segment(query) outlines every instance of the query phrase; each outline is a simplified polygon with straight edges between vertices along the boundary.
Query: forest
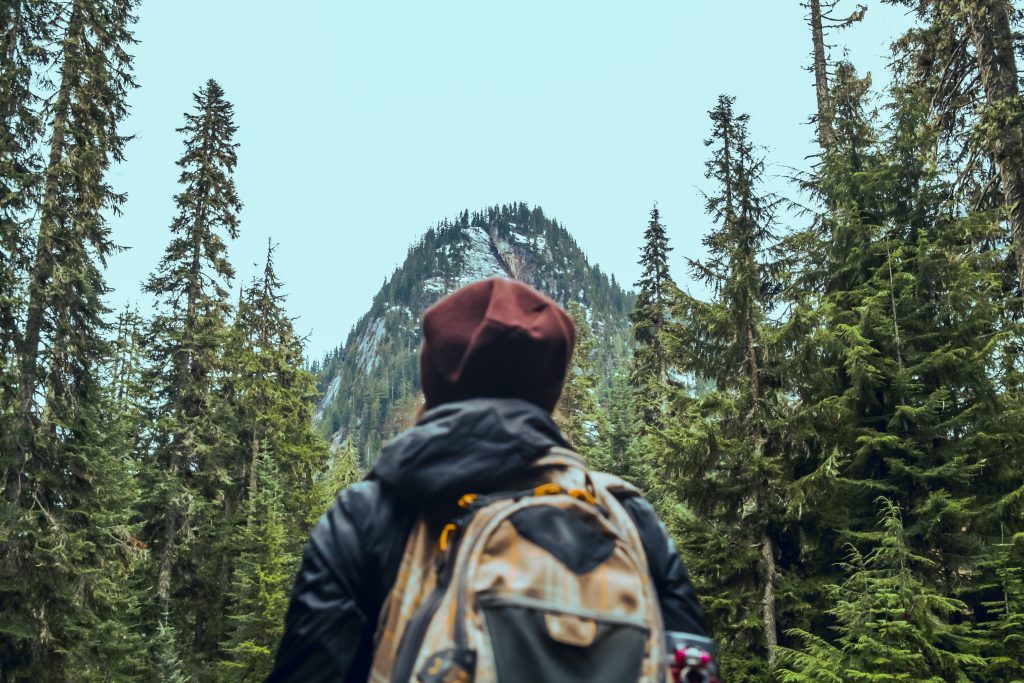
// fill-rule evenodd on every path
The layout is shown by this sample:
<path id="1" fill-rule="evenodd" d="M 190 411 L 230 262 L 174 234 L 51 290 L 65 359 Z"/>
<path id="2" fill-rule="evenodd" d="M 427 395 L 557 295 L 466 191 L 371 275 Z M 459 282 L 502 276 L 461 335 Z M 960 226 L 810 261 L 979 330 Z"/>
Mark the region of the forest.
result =
<path id="1" fill-rule="evenodd" d="M 564 301 L 579 326 L 579 343 L 556 419 L 591 465 L 622 475 L 643 489 L 664 518 L 692 575 L 721 651 L 724 680 L 734 682 L 1024 681 L 1024 110 L 1019 69 L 1024 13 L 1007 0 L 884 0 L 914 17 L 912 28 L 893 39 L 889 78 L 883 88 L 829 46 L 838 33 L 855 28 L 869 6 L 841 12 L 837 0 L 806 0 L 806 30 L 817 108 L 810 115 L 818 151 L 802 168 L 788 169 L 785 191 L 769 191 L 772 161 L 750 133 L 749 118 L 728 94 L 707 103 L 704 203 L 704 258 L 674 257 L 659 207 L 636 220 L 644 241 L 628 329 L 631 352 L 614 368 L 607 329 L 593 330 L 582 301 Z M 198 88 L 180 125 L 179 178 L 163 256 L 140 287 L 157 303 L 145 313 L 108 307 L 107 260 L 121 248 L 110 229 L 125 201 L 111 172 L 125 158 L 138 0 L 6 0 L 0 4 L 0 659 L 0 681 L 257 681 L 269 672 L 306 535 L 340 489 L 361 478 L 381 434 L 329 444 L 313 415 L 338 354 L 310 363 L 287 307 L 271 241 L 260 273 L 237 289 L 229 248 L 242 226 L 234 107 L 215 79 Z M 615 283 L 594 276 L 614 309 L 628 301 Z M 536 225 L 559 237 L 541 213 Z"/>

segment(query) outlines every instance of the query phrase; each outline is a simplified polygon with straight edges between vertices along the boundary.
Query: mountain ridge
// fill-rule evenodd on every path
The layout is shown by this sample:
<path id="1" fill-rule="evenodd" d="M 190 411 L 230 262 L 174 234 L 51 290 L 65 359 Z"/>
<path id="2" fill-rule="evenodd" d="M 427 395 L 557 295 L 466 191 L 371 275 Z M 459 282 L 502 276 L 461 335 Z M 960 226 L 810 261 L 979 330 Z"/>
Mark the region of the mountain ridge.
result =
<path id="1" fill-rule="evenodd" d="M 345 342 L 314 365 L 322 395 L 316 410 L 316 422 L 335 447 L 350 439 L 361 452 L 363 463 L 371 462 L 382 442 L 409 424 L 418 406 L 419 381 L 417 356 L 420 340 L 419 322 L 423 310 L 446 294 L 469 283 L 491 277 L 504 277 L 523 281 L 550 296 L 562 306 L 579 301 L 596 336 L 600 339 L 594 361 L 603 379 L 602 390 L 607 390 L 630 353 L 628 313 L 632 310 L 634 296 L 589 260 L 564 225 L 546 216 L 541 208 L 519 203 L 492 206 L 474 213 L 464 210 L 453 220 L 445 219 L 426 231 L 409 249 L 405 259 L 384 282 L 367 311 L 354 325 Z"/>

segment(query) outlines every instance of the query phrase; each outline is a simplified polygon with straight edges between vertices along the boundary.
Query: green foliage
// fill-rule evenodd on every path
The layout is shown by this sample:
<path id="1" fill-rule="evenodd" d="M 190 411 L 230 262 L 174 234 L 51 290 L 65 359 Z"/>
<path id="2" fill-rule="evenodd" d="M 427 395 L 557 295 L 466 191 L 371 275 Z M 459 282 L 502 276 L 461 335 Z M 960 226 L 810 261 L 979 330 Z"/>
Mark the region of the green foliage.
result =
<path id="1" fill-rule="evenodd" d="M 555 413 L 558 424 L 573 447 L 590 461 L 593 466 L 602 469 L 602 462 L 608 460 L 605 438 L 608 428 L 604 414 L 599 408 L 597 392 L 600 383 L 592 359 L 595 349 L 595 342 L 592 330 L 587 319 L 587 312 L 577 301 L 570 301 L 568 312 L 576 328 L 576 345 L 566 381 Z"/>
<path id="2" fill-rule="evenodd" d="M 124 200 L 104 179 L 111 164 L 120 159 L 127 139 L 119 131 L 133 83 L 131 57 L 134 0 L 76 0 L 64 4 L 24 0 L 0 7 L 0 29 L 5 45 L 0 61 L 0 451 L 0 547 L 0 600 L 4 613 L 0 630 L 0 678 L 7 680 L 100 680 L 115 676 L 129 681 L 138 663 L 139 634 L 134 630 L 139 600 L 127 581 L 135 560 L 133 507 L 137 489 L 119 434 L 106 431 L 117 406 L 101 377 L 112 357 L 103 297 L 107 290 L 102 271 L 106 258 L 118 249 L 110 240 L 108 220 Z"/>
<path id="3" fill-rule="evenodd" d="M 833 605 L 827 612 L 835 619 L 834 631 L 838 636 L 834 642 L 798 628 L 791 634 L 802 643 L 801 649 L 786 649 L 781 652 L 782 665 L 777 672 L 777 679 L 789 683 L 832 681 L 919 681 L 927 683 L 964 682 L 972 680 L 971 670 L 984 664 L 984 659 L 970 653 L 975 648 L 967 636 L 968 629 L 956 622 L 968 609 L 963 602 L 943 595 L 931 586 L 926 578 L 934 568 L 934 561 L 914 553 L 908 545 L 898 506 L 882 497 L 880 517 L 881 532 L 873 539 L 878 544 L 866 556 L 851 546 L 847 561 L 841 565 L 847 577 L 843 583 L 830 586 L 828 592 Z"/>
<path id="4" fill-rule="evenodd" d="M 159 623 L 153 641 L 153 650 L 151 662 L 152 679 L 164 683 L 188 683 L 192 680 L 185 672 L 174 628 L 169 624 L 169 615 L 165 613 Z"/>
<path id="5" fill-rule="evenodd" d="M 361 480 L 364 476 L 364 472 L 360 465 L 358 451 L 350 439 L 331 452 L 330 463 L 324 475 L 316 481 L 316 496 L 317 504 L 310 509 L 309 523 L 311 525 L 330 508 L 339 492 Z"/>
<path id="6" fill-rule="evenodd" d="M 280 282 L 273 267 L 273 248 L 269 245 L 263 274 L 243 292 L 227 352 L 228 379 L 226 384 L 237 448 L 227 465 L 234 487 L 228 490 L 223 511 L 224 567 L 230 567 L 231 581 L 221 651 L 220 671 L 225 680 L 262 680 L 270 672 L 275 647 L 281 636 L 291 583 L 298 565 L 311 511 L 320 505 L 316 477 L 326 468 L 326 445 L 312 427 L 312 406 L 315 399 L 315 377 L 301 367 L 302 345 L 283 306 Z"/>
<path id="7" fill-rule="evenodd" d="M 185 151 L 179 161 L 181 191 L 174 197 L 178 211 L 170 226 L 172 238 L 156 270 L 144 286 L 156 298 L 158 311 L 151 321 L 146 383 L 152 388 L 152 428 L 144 469 L 149 494 L 141 507 L 154 560 L 152 581 L 161 605 L 179 632 L 196 634 L 196 642 L 185 651 L 200 658 L 212 657 L 224 630 L 225 578 L 229 573 L 223 511 L 226 501 L 237 501 L 231 458 L 237 442 L 230 429 L 231 407 L 227 400 L 226 352 L 230 339 L 228 290 L 234 270 L 226 259 L 224 239 L 237 237 L 239 202 L 232 177 L 237 160 L 232 107 L 218 84 L 210 80 L 194 95 L 195 113 L 185 114 Z M 208 546 L 201 553 L 191 545 L 199 538 Z M 155 623 L 156 613 L 148 616 Z"/>
<path id="8" fill-rule="evenodd" d="M 643 270 L 641 277 L 636 284 L 638 290 L 635 308 L 630 315 L 635 346 L 631 368 L 630 383 L 635 387 L 643 387 L 647 390 L 636 391 L 635 408 L 641 416 L 641 434 L 645 423 L 651 422 L 662 408 L 658 388 L 665 379 L 669 364 L 661 337 L 667 319 L 670 293 L 675 287 L 668 270 L 668 255 L 671 250 L 659 211 L 656 205 L 651 210 L 649 222 L 644 234 L 644 244 L 639 262 Z"/>
<path id="9" fill-rule="evenodd" d="M 281 478 L 274 459 L 268 451 L 262 451 L 252 465 L 256 470 L 252 476 L 245 522 L 236 529 L 233 540 L 237 555 L 234 566 L 229 634 L 222 646 L 224 657 L 221 663 L 223 680 L 254 681 L 266 679 L 272 665 L 274 649 L 282 634 L 290 587 L 300 558 L 290 537 L 282 497 Z"/>
<path id="10" fill-rule="evenodd" d="M 706 174 L 715 184 L 715 193 L 706 195 L 706 208 L 714 226 L 704 239 L 709 254 L 706 261 L 689 260 L 693 273 L 713 294 L 709 303 L 677 291 L 665 340 L 671 366 L 679 373 L 708 381 L 714 389 L 696 396 L 687 383 L 671 387 L 669 409 L 659 415 L 657 438 L 651 445 L 672 484 L 667 491 L 693 514 L 682 526 L 685 546 L 702 550 L 691 556 L 690 567 L 707 593 L 716 597 L 705 606 L 720 638 L 729 646 L 722 664 L 732 680 L 757 680 L 777 641 L 778 564 L 795 533 L 787 504 L 793 475 L 784 428 L 790 408 L 782 380 L 775 326 L 768 317 L 778 287 L 768 255 L 773 243 L 775 197 L 760 194 L 764 162 L 756 157 L 747 130 L 748 116 L 734 114 L 732 98 L 722 96 L 710 114 L 713 131 L 706 143 L 712 150 Z"/>

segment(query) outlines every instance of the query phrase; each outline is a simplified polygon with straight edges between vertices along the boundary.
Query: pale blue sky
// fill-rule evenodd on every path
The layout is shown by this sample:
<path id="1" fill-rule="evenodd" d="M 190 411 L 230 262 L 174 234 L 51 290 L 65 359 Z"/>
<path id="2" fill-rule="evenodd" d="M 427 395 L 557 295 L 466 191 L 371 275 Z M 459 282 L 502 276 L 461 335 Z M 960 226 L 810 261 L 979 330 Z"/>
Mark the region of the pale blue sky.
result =
<path id="1" fill-rule="evenodd" d="M 704 188 L 706 113 L 721 92 L 737 96 L 737 109 L 751 114 L 754 141 L 766 147 L 777 174 L 786 166 L 805 167 L 815 148 L 807 118 L 814 108 L 813 79 L 803 68 L 809 61 L 810 37 L 798 0 L 660 1 L 605 2 L 557 0 L 389 2 L 229 0 L 145 0 L 137 27 L 136 70 L 140 88 L 130 95 L 132 113 L 123 130 L 138 137 L 127 148 L 127 161 L 110 173 L 113 187 L 130 195 L 123 216 L 113 219 L 114 238 L 132 249 L 112 259 L 108 273 L 115 308 L 131 301 L 149 310 L 139 286 L 156 265 L 169 238 L 182 138 L 176 132 L 198 86 L 213 76 L 236 107 L 239 149 L 238 188 L 245 205 L 241 218 L 241 238 L 229 247 L 240 278 L 250 277 L 269 236 L 279 243 L 278 266 L 299 331 L 310 334 L 309 351 L 314 358 L 340 343 L 417 236 L 443 217 L 497 203 L 526 201 L 562 221 L 593 260 L 628 285 L 640 274 L 636 259 L 651 203 L 658 200 L 672 241 L 674 274 L 683 276 L 683 256 L 698 254 L 706 222 L 697 188 Z M 835 37 L 860 68 L 882 75 L 890 42 L 910 20 L 900 11 L 872 0 L 865 22 Z"/>

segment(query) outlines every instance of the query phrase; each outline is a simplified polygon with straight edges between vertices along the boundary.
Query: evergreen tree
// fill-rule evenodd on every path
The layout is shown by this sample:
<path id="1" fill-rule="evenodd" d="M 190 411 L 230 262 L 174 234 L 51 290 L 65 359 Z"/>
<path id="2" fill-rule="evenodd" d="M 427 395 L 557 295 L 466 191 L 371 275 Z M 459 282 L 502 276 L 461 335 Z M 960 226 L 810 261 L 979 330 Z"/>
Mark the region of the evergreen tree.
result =
<path id="1" fill-rule="evenodd" d="M 972 646 L 963 626 L 955 622 L 966 613 L 966 605 L 935 590 L 923 576 L 930 574 L 935 561 L 914 553 L 907 543 L 898 506 L 883 498 L 880 516 L 881 534 L 871 534 L 877 541 L 876 547 L 865 556 L 852 546 L 843 567 L 848 576 L 843 583 L 830 586 L 829 592 L 835 605 L 827 611 L 835 620 L 838 637 L 834 642 L 802 630 L 793 633 L 803 644 L 803 648 L 783 650 L 778 680 L 788 683 L 867 681 L 919 681 L 923 683 L 965 682 L 972 680 L 972 670 L 982 665 L 981 657 L 969 654 Z"/>
<path id="2" fill-rule="evenodd" d="M 639 263 L 643 269 L 641 277 L 635 284 L 638 288 L 636 304 L 630 317 L 633 327 L 633 335 L 636 343 L 631 376 L 633 386 L 640 387 L 650 382 L 661 382 L 665 380 L 668 366 L 660 334 L 664 327 L 667 318 L 670 295 L 674 285 L 669 273 L 668 255 L 671 250 L 665 229 L 661 222 L 660 212 L 655 204 L 651 211 L 649 222 L 644 234 L 644 245 Z M 641 409 L 648 417 L 653 415 L 651 408 L 647 405 Z"/>
<path id="3" fill-rule="evenodd" d="M 237 238 L 240 203 L 232 176 L 237 162 L 233 108 L 216 82 L 210 79 L 194 96 L 195 112 L 185 114 L 185 125 L 178 131 L 185 136 L 185 152 L 179 161 L 181 192 L 174 197 L 178 212 L 170 226 L 173 237 L 158 267 L 143 287 L 157 299 L 157 313 L 152 322 L 148 380 L 156 395 L 148 501 L 143 509 L 156 565 L 153 580 L 162 607 L 170 612 L 172 626 L 195 635 L 195 655 L 213 656 L 219 641 L 227 577 L 223 551 L 190 552 L 194 538 L 206 544 L 223 544 L 223 502 L 231 489 L 229 454 L 236 452 L 227 402 L 221 390 L 225 373 L 223 349 L 228 341 L 228 287 L 235 272 L 226 257 L 225 239 Z"/>
<path id="4" fill-rule="evenodd" d="M 801 250 L 801 284 L 789 290 L 799 293 L 787 334 L 795 334 L 790 375 L 800 408 L 791 423 L 803 444 L 798 450 L 818 456 L 807 460 L 792 500 L 802 513 L 802 526 L 815 545 L 805 550 L 805 561 L 822 577 L 845 542 L 857 543 L 871 530 L 876 496 L 884 494 L 903 510 L 906 542 L 914 554 L 933 560 L 919 578 L 940 595 L 968 597 L 978 583 L 985 553 L 1003 523 L 1020 525 L 999 509 L 1016 487 L 1020 467 L 1009 454 L 1020 442 L 1019 399 L 1004 357 L 1020 334 L 1019 323 L 1006 317 L 1004 243 L 992 211 L 965 211 L 950 200 L 952 176 L 935 164 L 936 128 L 927 122 L 927 102 L 916 86 L 900 80 L 892 91 L 891 117 L 879 136 L 870 124 L 862 102 L 866 86 L 844 65 L 836 82 L 837 136 L 812 184 L 827 210 L 812 229 L 793 236 Z"/>
<path id="5" fill-rule="evenodd" d="M 310 510 L 309 525 L 313 524 L 330 508 L 339 492 L 363 479 L 364 472 L 359 462 L 359 453 L 350 437 L 339 447 L 332 451 L 329 465 L 325 473 L 317 481 L 317 505 Z"/>
<path id="6" fill-rule="evenodd" d="M 686 547 L 702 549 L 691 554 L 691 569 L 713 597 L 707 607 L 718 634 L 730 649 L 723 664 L 726 676 L 732 680 L 764 680 L 757 674 L 770 664 L 777 644 L 778 542 L 790 533 L 786 503 L 792 476 L 780 427 L 788 409 L 775 342 L 775 327 L 768 316 L 774 305 L 778 288 L 770 256 L 777 198 L 760 192 L 764 162 L 756 157 L 747 130 L 748 116 L 733 113 L 733 99 L 723 95 L 710 113 L 712 132 L 706 144 L 714 149 L 705 174 L 717 185 L 715 193 L 706 195 L 706 208 L 715 226 L 704 239 L 709 255 L 705 262 L 689 261 L 695 277 L 707 284 L 713 297 L 710 303 L 679 293 L 669 334 L 672 367 L 712 382 L 715 389 L 695 398 L 686 388 L 677 388 L 661 431 L 663 459 L 675 484 L 669 489 L 693 514 L 686 531 Z"/>
<path id="7" fill-rule="evenodd" d="M 281 284 L 274 270 L 273 248 L 269 245 L 263 275 L 244 291 L 234 327 L 228 359 L 230 374 L 227 386 L 236 423 L 238 455 L 229 474 L 234 485 L 225 496 L 224 520 L 233 526 L 224 536 L 228 545 L 223 551 L 231 567 L 230 603 L 226 607 L 229 622 L 225 639 L 221 642 L 223 672 L 232 680 L 261 680 L 269 673 L 274 648 L 280 637 L 292 579 L 298 567 L 310 513 L 321 503 L 315 480 L 326 467 L 326 446 L 312 428 L 312 410 L 316 396 L 314 376 L 302 368 L 302 343 L 283 307 Z"/>
<path id="8" fill-rule="evenodd" d="M 151 671 L 153 680 L 163 683 L 187 683 L 192 680 L 184 671 L 184 666 L 179 651 L 179 647 L 174 629 L 169 622 L 169 615 L 165 613 L 159 622 L 153 642 L 153 650 Z"/>
<path id="9" fill-rule="evenodd" d="M 291 541 L 283 504 L 280 476 L 274 459 L 268 451 L 260 451 L 251 465 L 255 471 L 250 474 L 250 486 L 245 524 L 238 528 L 234 545 L 240 550 L 235 563 L 231 592 L 232 599 L 229 636 L 222 646 L 224 655 L 221 665 L 224 680 L 257 681 L 265 679 L 272 667 L 274 650 L 282 634 L 290 589 L 300 557 Z"/>
<path id="10" fill-rule="evenodd" d="M 992 599 L 981 604 L 989 618 L 981 623 L 978 634 L 983 643 L 982 651 L 987 661 L 981 681 L 994 683 L 998 682 L 1019 683 L 1024 681 L 1024 532 L 1018 532 L 1010 538 L 1004 538 L 995 546 L 992 558 L 984 567 L 993 584 Z"/>
<path id="11" fill-rule="evenodd" d="M 832 14 L 840 0 L 809 0 L 801 6 L 808 10 L 807 22 L 811 30 L 812 38 L 812 66 L 808 69 L 814 74 L 817 111 L 812 120 L 816 127 L 819 146 L 824 149 L 831 144 L 833 134 L 832 127 L 832 108 L 829 83 L 829 65 L 827 52 L 829 47 L 826 43 L 826 31 L 845 28 L 863 19 L 867 9 L 866 5 L 857 5 L 857 9 L 847 18 L 837 18 Z"/>
<path id="12" fill-rule="evenodd" d="M 1014 25 L 1020 19 L 1009 0 L 890 0 L 913 9 L 921 21 L 896 43 L 900 75 L 909 78 L 930 105 L 947 161 L 952 163 L 955 181 L 950 191 L 970 201 L 972 209 L 998 207 L 1006 220 L 1005 238 L 1012 246 L 1009 263 L 1016 290 L 1024 289 L 1024 168 L 1024 111 L 1016 55 L 1021 46 Z"/>
<path id="13" fill-rule="evenodd" d="M 256 462 L 262 452 L 270 453 L 281 481 L 283 511 L 288 532 L 302 536 L 309 513 L 319 503 L 313 482 L 327 467 L 327 448 L 322 438 L 312 429 L 312 414 L 316 399 L 316 378 L 302 367 L 303 341 L 295 333 L 292 321 L 283 307 L 282 284 L 274 271 L 273 248 L 269 243 L 263 275 L 244 292 L 235 325 L 229 358 L 230 366 L 229 390 L 232 400 L 240 456 L 234 466 L 231 478 L 240 484 L 233 496 L 238 501 L 256 489 Z M 235 506 L 229 504 L 228 516 Z"/>
<path id="14" fill-rule="evenodd" d="M 1 279 L 0 342 L 3 346 L 3 454 L 4 498 L 0 592 L 5 614 L 0 631 L 0 677 L 33 680 L 98 680 L 112 676 L 129 677 L 136 662 L 130 655 L 137 644 L 131 632 L 136 596 L 127 588 L 133 487 L 130 468 L 103 433 L 112 406 L 100 376 L 112 353 L 106 335 L 103 265 L 116 248 L 110 240 L 107 219 L 125 199 L 105 182 L 110 165 L 121 160 L 126 138 L 117 131 L 126 113 L 125 96 L 132 86 L 131 30 L 135 0 L 75 0 L 64 4 L 25 1 L 3 4 L 0 32 L 4 38 L 1 78 L 3 127 L 0 154 L 4 190 L 0 201 Z M 54 87 L 44 108 L 30 90 L 32 67 L 45 65 L 58 76 L 41 87 Z M 36 163 L 34 143 L 41 135 L 45 125 L 47 159 Z M 10 316 L 14 310 L 21 329 L 12 334 Z M 16 346 L 16 363 L 8 356 Z"/>
<path id="15" fill-rule="evenodd" d="M 53 6 L 47 2 L 21 0 L 5 3 L 0 9 L 0 43 L 4 48 L 0 53 L 0 432 L 9 438 L 14 429 L 13 412 L 15 407 L 17 351 L 19 344 L 18 314 L 23 304 L 24 273 L 31 260 L 29 239 L 33 210 L 37 203 L 41 174 L 41 160 L 37 151 L 45 123 L 39 107 L 40 97 L 33 89 L 33 69 L 48 65 L 50 54 L 42 47 L 53 39 Z M 4 481 L 9 473 L 7 459 L 13 457 L 11 446 L 0 443 Z"/>
<path id="16" fill-rule="evenodd" d="M 587 458 L 595 468 L 603 468 L 607 453 L 604 442 L 607 426 L 603 413 L 599 407 L 596 394 L 599 382 L 592 359 L 596 344 L 591 327 L 587 320 L 585 310 L 577 301 L 571 301 L 567 310 L 576 328 L 576 346 L 556 413 L 559 425 L 568 440 L 579 453 Z"/>

